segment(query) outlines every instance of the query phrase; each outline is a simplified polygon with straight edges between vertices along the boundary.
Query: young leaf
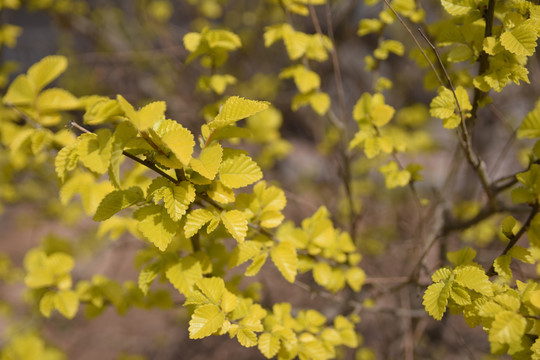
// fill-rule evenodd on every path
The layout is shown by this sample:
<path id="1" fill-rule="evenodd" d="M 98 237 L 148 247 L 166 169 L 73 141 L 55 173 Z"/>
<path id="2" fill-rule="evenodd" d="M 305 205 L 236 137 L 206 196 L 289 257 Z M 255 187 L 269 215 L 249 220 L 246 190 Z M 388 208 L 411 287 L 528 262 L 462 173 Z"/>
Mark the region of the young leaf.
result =
<path id="1" fill-rule="evenodd" d="M 514 343 L 519 343 L 525 332 L 526 320 L 521 315 L 508 311 L 502 311 L 496 315 L 489 331 L 489 342 L 497 342 L 510 345 Z"/>
<path id="2" fill-rule="evenodd" d="M 225 290 L 225 286 L 223 278 L 213 277 L 211 278 L 204 278 L 197 281 L 196 285 L 207 298 L 214 304 L 220 304 L 222 300 Z"/>
<path id="3" fill-rule="evenodd" d="M 427 289 L 424 294 L 423 300 L 423 304 L 426 310 L 433 318 L 440 321 L 446 309 L 446 308 L 450 294 L 450 286 L 442 282 L 438 282 L 430 285 Z"/>
<path id="4" fill-rule="evenodd" d="M 24 105 L 22 106 L 31 104 L 34 100 L 37 92 L 32 84 L 26 75 L 22 74 L 15 78 L 15 79 L 10 85 L 5 96 L 2 98 L 3 103 L 9 103 L 17 106 Z"/>
<path id="5" fill-rule="evenodd" d="M 262 177 L 262 172 L 256 163 L 248 156 L 243 154 L 234 155 L 225 159 L 222 163 L 219 169 L 220 181 L 226 186 L 234 189 L 244 187 L 253 183 L 261 179 Z"/>
<path id="6" fill-rule="evenodd" d="M 220 166 L 223 153 L 220 143 L 212 143 L 212 144 L 204 148 L 201 152 L 199 159 L 191 158 L 190 165 L 193 170 L 197 172 L 201 175 L 210 180 L 214 179 Z"/>
<path id="7" fill-rule="evenodd" d="M 63 111 L 75 109 L 80 106 L 80 102 L 74 95 L 67 91 L 63 89 L 55 88 L 51 88 L 53 89 L 48 89 L 39 94 L 36 101 L 36 107 L 40 112 L 42 114 L 60 111 Z"/>
<path id="8" fill-rule="evenodd" d="M 271 251 L 271 259 L 282 275 L 288 282 L 294 283 L 298 268 L 298 259 L 295 248 L 292 243 L 286 242 L 280 242 L 278 245 L 273 247 Z"/>
<path id="9" fill-rule="evenodd" d="M 213 121 L 208 124 L 210 128 L 214 129 L 221 128 L 253 115 L 268 108 L 269 103 L 262 101 L 249 100 L 238 96 L 234 96 L 229 98 L 228 98 L 221 108 L 218 114 Z"/>
<path id="10" fill-rule="evenodd" d="M 507 50 L 512 53 L 516 55 L 523 56 L 532 56 L 536 47 L 537 34 L 535 29 L 533 26 L 526 24 L 522 24 L 515 27 L 514 29 L 505 31 L 500 38 L 502 46 Z"/>
<path id="11" fill-rule="evenodd" d="M 252 347 L 256 345 L 257 345 L 257 337 L 255 333 L 251 330 L 243 328 L 239 330 L 237 334 L 237 338 L 240 344 L 245 347 Z"/>
<path id="12" fill-rule="evenodd" d="M 457 267 L 454 271 L 455 277 L 455 281 L 459 284 L 469 289 L 474 290 L 484 295 L 491 296 L 493 295 L 492 283 L 490 282 L 488 277 L 483 270 L 475 266 L 466 265 Z"/>
<path id="13" fill-rule="evenodd" d="M 167 211 L 164 207 L 157 205 L 148 205 L 138 210 L 134 213 L 134 217 L 138 222 L 137 227 L 144 237 L 151 242 L 162 251 L 165 251 L 176 233 L 178 227 L 178 223 L 174 222 L 167 213 Z"/>
<path id="14" fill-rule="evenodd" d="M 194 138 L 191 132 L 187 129 L 180 126 L 180 127 L 173 130 L 164 134 L 161 140 L 172 152 L 175 157 L 186 167 L 190 162 L 193 151 L 193 148 L 195 144 Z"/>
<path id="15" fill-rule="evenodd" d="M 221 220 L 227 230 L 239 243 L 243 242 L 247 234 L 248 226 L 248 222 L 244 215 L 241 211 L 237 210 L 230 210 L 221 214 Z"/>
<path id="16" fill-rule="evenodd" d="M 163 200 L 168 213 L 172 220 L 176 221 L 180 220 L 187 210 L 189 206 L 195 199 L 195 187 L 189 182 L 183 181 L 177 185 L 174 184 L 168 180 L 162 177 L 154 179 L 154 180 L 149 187 L 148 192 L 148 196 L 152 196 L 154 203 L 156 204 Z"/>
<path id="17" fill-rule="evenodd" d="M 136 203 L 144 200 L 143 191 L 138 187 L 132 187 L 126 190 L 120 190 L 114 191 L 104 197 L 99 205 L 93 218 L 94 221 L 103 221 L 108 219 L 120 211 Z"/>
<path id="18" fill-rule="evenodd" d="M 107 129 L 100 129 L 94 134 L 83 134 L 79 136 L 79 141 L 77 147 L 80 161 L 90 170 L 99 174 L 103 174 L 106 173 L 109 166 L 112 149 L 112 133 Z"/>
<path id="19" fill-rule="evenodd" d="M 358 267 L 352 267 L 347 270 L 345 275 L 347 283 L 355 292 L 359 292 L 361 289 L 365 281 L 366 277 L 365 271 Z"/>
<path id="20" fill-rule="evenodd" d="M 33 87 L 37 93 L 38 92 L 50 83 L 66 70 L 68 63 L 66 57 L 57 55 L 52 56 L 48 56 L 44 58 L 37 63 L 31 66 L 27 72 L 28 80 L 32 83 Z"/>
<path id="21" fill-rule="evenodd" d="M 275 356 L 278 352 L 280 348 L 280 341 L 279 336 L 272 334 L 274 333 L 264 332 L 259 337 L 258 344 L 258 348 L 265 357 L 269 359 Z"/>
<path id="22" fill-rule="evenodd" d="M 206 304 L 196 308 L 189 322 L 189 337 L 192 339 L 200 339 L 209 336 L 221 328 L 225 320 L 225 315 L 216 305 Z"/>
<path id="23" fill-rule="evenodd" d="M 203 277 L 201 263 L 191 256 L 179 259 L 178 263 L 168 268 L 166 272 L 166 277 L 177 290 L 183 295 L 188 296 L 191 294 L 195 283 Z"/>
<path id="24" fill-rule="evenodd" d="M 79 298 L 76 292 L 69 290 L 64 290 L 57 293 L 54 298 L 54 304 L 57 310 L 64 316 L 69 319 L 74 318 L 78 310 L 79 304 Z"/>

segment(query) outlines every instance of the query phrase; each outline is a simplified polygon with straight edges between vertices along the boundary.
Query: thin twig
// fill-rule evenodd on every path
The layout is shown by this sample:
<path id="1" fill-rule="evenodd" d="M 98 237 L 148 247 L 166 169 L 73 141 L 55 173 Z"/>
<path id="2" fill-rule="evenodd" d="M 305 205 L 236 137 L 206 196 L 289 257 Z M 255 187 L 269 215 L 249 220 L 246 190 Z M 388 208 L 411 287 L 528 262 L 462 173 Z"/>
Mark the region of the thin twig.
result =
<path id="1" fill-rule="evenodd" d="M 531 211 L 527 219 L 517 233 L 509 238 L 509 242 L 503 251 L 499 256 L 505 255 L 517 242 L 526 232 L 535 216 L 538 212 L 540 208 L 538 202 L 535 202 L 532 207 Z M 493 264 L 487 273 L 488 276 L 492 276 L 496 275 L 495 269 Z"/>

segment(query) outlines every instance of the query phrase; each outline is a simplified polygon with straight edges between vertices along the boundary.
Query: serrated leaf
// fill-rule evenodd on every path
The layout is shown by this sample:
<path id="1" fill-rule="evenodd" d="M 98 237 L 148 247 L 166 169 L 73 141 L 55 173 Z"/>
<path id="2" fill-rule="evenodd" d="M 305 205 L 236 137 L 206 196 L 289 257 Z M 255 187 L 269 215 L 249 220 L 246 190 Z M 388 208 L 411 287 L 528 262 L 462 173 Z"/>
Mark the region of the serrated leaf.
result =
<path id="1" fill-rule="evenodd" d="M 471 304 L 471 298 L 467 291 L 459 286 L 456 285 L 451 287 L 450 295 L 453 301 L 457 304 L 462 306 Z"/>
<path id="2" fill-rule="evenodd" d="M 225 287 L 223 279 L 216 277 L 210 278 L 204 278 L 197 281 L 196 284 L 202 293 L 214 304 L 220 304 L 222 300 L 225 291 Z"/>
<path id="3" fill-rule="evenodd" d="M 149 288 L 152 283 L 155 279 L 159 273 L 161 269 L 161 263 L 154 263 L 145 267 L 139 274 L 138 280 L 138 284 L 139 288 L 145 296 L 148 295 Z"/>
<path id="4" fill-rule="evenodd" d="M 220 181 L 226 186 L 234 189 L 244 187 L 253 183 L 261 179 L 262 177 L 262 173 L 258 165 L 248 156 L 243 154 L 239 154 L 226 158 L 222 163 L 219 169 Z"/>
<path id="5" fill-rule="evenodd" d="M 117 125 L 113 135 L 113 141 L 110 162 L 108 172 L 109 178 L 111 182 L 115 188 L 120 189 L 121 186 L 120 181 L 120 165 L 123 158 L 123 152 L 124 148 L 128 142 L 132 139 L 136 137 L 137 133 L 136 129 L 129 123 L 129 122 L 125 121 Z"/>
<path id="6" fill-rule="evenodd" d="M 501 45 L 508 51 L 516 55 L 521 56 L 532 56 L 534 52 L 536 45 L 537 36 L 535 28 L 533 26 L 526 24 L 521 24 L 510 30 L 505 31 L 500 37 Z"/>
<path id="7" fill-rule="evenodd" d="M 221 220 L 229 233 L 240 243 L 244 241 L 247 234 L 248 226 L 248 222 L 244 215 L 241 211 L 237 210 L 230 210 L 221 214 Z"/>
<path id="8" fill-rule="evenodd" d="M 292 243 L 288 242 L 280 242 L 278 245 L 273 247 L 271 251 L 271 258 L 273 262 L 280 272 L 285 279 L 291 283 L 294 283 L 295 279 L 298 269 L 298 259 L 297 255 L 296 250 Z"/>
<path id="9" fill-rule="evenodd" d="M 225 320 L 225 315 L 217 306 L 210 304 L 203 305 L 196 308 L 189 322 L 189 337 L 192 339 L 200 339 L 208 336 L 220 329 Z"/>
<path id="10" fill-rule="evenodd" d="M 57 55 L 49 56 L 44 58 L 35 64 L 30 67 L 27 73 L 28 79 L 33 85 L 34 89 L 38 92 L 50 83 L 66 70 L 68 62 L 66 57 Z"/>
<path id="11" fill-rule="evenodd" d="M 238 331 L 238 332 L 236 336 L 240 344 L 245 347 L 252 347 L 256 345 L 257 345 L 257 337 L 255 333 L 253 331 L 248 329 L 243 328 Z"/>
<path id="12" fill-rule="evenodd" d="M 272 334 L 273 333 L 265 332 L 259 336 L 258 344 L 258 348 L 265 357 L 269 359 L 275 356 L 278 352 L 280 348 L 280 342 L 279 337 Z"/>
<path id="13" fill-rule="evenodd" d="M 178 223 L 174 222 L 167 213 L 167 211 L 164 207 L 157 205 L 148 205 L 136 211 L 133 217 L 138 221 L 137 228 L 145 238 L 155 245 L 160 251 L 165 251 L 175 235 L 178 227 Z"/>
<path id="14" fill-rule="evenodd" d="M 489 278 L 482 269 L 474 266 L 459 266 L 454 271 L 455 277 L 455 281 L 459 284 L 469 289 L 474 290 L 484 295 L 491 296 L 493 295 L 492 283 L 489 280 Z"/>
<path id="15" fill-rule="evenodd" d="M 265 263 L 267 259 L 268 254 L 266 252 L 258 255 L 253 259 L 252 264 L 249 265 L 246 270 L 245 273 L 246 276 L 253 276 L 257 275 L 260 270 Z"/>
<path id="16" fill-rule="evenodd" d="M 207 191 L 208 196 L 213 200 L 217 202 L 222 204 L 226 204 L 234 202 L 235 198 L 234 191 L 230 188 L 224 185 L 221 181 L 215 180 L 210 186 Z"/>
<path id="17" fill-rule="evenodd" d="M 233 311 L 236 307 L 237 306 L 239 301 L 238 297 L 226 289 L 225 290 L 222 299 L 221 304 L 221 308 L 224 312 L 229 313 Z"/>
<path id="18" fill-rule="evenodd" d="M 156 123 L 165 118 L 166 103 L 161 101 L 153 102 L 147 105 L 138 111 L 124 98 L 118 94 L 117 99 L 118 104 L 125 114 L 131 124 L 139 131 L 145 131 L 150 128 Z"/>
<path id="19" fill-rule="evenodd" d="M 221 128 L 253 115 L 268 108 L 269 104 L 267 102 L 251 100 L 236 96 L 228 98 L 222 106 L 218 114 L 213 121 L 207 125 L 212 129 Z"/>
<path id="20" fill-rule="evenodd" d="M 440 282 L 431 285 L 427 288 L 424 294 L 423 299 L 423 304 L 426 310 L 433 318 L 440 321 L 446 309 L 446 308 L 450 294 L 450 285 Z"/>
<path id="21" fill-rule="evenodd" d="M 214 214 L 208 210 L 204 209 L 197 209 L 188 213 L 184 227 L 184 233 L 186 238 L 190 238 L 194 235 L 208 222 L 214 217 Z"/>
<path id="22" fill-rule="evenodd" d="M 457 16 L 465 15 L 472 11 L 476 7 L 475 3 L 471 0 L 442 0 L 441 3 L 443 7 L 450 15 Z"/>
<path id="23" fill-rule="evenodd" d="M 107 129 L 100 129 L 94 134 L 84 134 L 80 135 L 77 147 L 79 158 L 83 165 L 92 171 L 101 174 L 106 173 L 109 165 L 112 151 L 112 133 Z"/>
<path id="24" fill-rule="evenodd" d="M 230 258 L 229 263 L 229 267 L 233 267 L 238 266 L 251 259 L 262 252 L 262 245 L 260 242 L 247 240 L 241 243 L 238 243 L 233 252 Z"/>
<path id="25" fill-rule="evenodd" d="M 74 318 L 78 310 L 79 304 L 79 298 L 76 292 L 71 290 L 64 290 L 57 293 L 54 298 L 54 304 L 57 310 L 65 317 L 69 319 Z"/>
<path id="26" fill-rule="evenodd" d="M 173 130 L 167 133 L 161 137 L 161 141 L 171 150 L 173 155 L 185 166 L 189 164 L 192 157 L 193 149 L 195 143 L 194 138 L 191 132 L 187 129 L 181 127 Z"/>
<path id="27" fill-rule="evenodd" d="M 223 156 L 223 151 L 219 143 L 212 143 L 212 144 L 204 148 L 201 152 L 199 159 L 191 158 L 190 165 L 192 169 L 201 175 L 210 180 L 214 179 L 221 164 L 222 154 Z"/>
<path id="28" fill-rule="evenodd" d="M 152 196 L 154 203 L 157 203 L 162 200 L 164 201 L 164 205 L 168 213 L 172 220 L 177 221 L 181 219 L 186 212 L 189 206 L 195 199 L 196 195 L 194 185 L 187 181 L 183 181 L 176 185 L 164 178 L 156 178 L 149 187 L 148 192 L 148 196 Z"/>
<path id="29" fill-rule="evenodd" d="M 198 260 L 192 257 L 186 257 L 179 260 L 177 264 L 170 266 L 165 273 L 167 278 L 176 289 L 182 294 L 186 296 L 190 295 L 196 282 L 200 280 L 203 276 L 201 264 Z"/>
<path id="30" fill-rule="evenodd" d="M 120 211 L 136 203 L 144 200 L 144 196 L 142 190 L 138 187 L 132 187 L 126 190 L 117 190 L 110 193 L 103 198 L 99 205 L 93 218 L 94 221 L 103 221 L 108 219 Z"/>
<path id="31" fill-rule="evenodd" d="M 74 170 L 77 164 L 78 156 L 77 144 L 76 142 L 62 148 L 58 153 L 55 159 L 55 171 L 62 184 L 65 180 L 68 172 Z"/>
<path id="32" fill-rule="evenodd" d="M 512 257 L 507 254 L 500 256 L 495 259 L 493 265 L 494 269 L 496 272 L 501 278 L 509 280 L 513 277 L 511 268 L 510 267 L 511 262 L 511 258 Z"/>
<path id="33" fill-rule="evenodd" d="M 496 342 L 506 344 L 518 343 L 525 332 L 526 320 L 521 315 L 508 311 L 503 311 L 496 315 L 489 331 L 489 342 Z"/>

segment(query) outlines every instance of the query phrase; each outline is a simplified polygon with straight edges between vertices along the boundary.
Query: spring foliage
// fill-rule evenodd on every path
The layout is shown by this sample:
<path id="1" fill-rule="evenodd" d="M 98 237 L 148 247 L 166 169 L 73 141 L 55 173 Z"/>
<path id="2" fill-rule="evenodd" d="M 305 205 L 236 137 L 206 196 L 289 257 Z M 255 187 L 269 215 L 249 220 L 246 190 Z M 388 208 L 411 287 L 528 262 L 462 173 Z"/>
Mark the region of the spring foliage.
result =
<path id="1" fill-rule="evenodd" d="M 370 211 L 360 203 L 367 186 L 359 180 L 371 169 L 380 176 L 388 192 L 407 187 L 424 214 L 431 200 L 419 197 L 417 186 L 424 182 L 423 166 L 416 162 L 402 163 L 416 153 L 428 153 L 434 142 L 424 126 L 430 116 L 455 138 L 482 191 L 481 200 L 454 207 L 435 227 L 433 238 L 425 238 L 411 274 L 402 282 L 422 288 L 425 313 L 439 321 L 448 313 L 461 316 L 469 326 L 484 329 L 493 355 L 508 354 L 517 359 L 540 359 L 540 213 L 540 143 L 527 147 L 528 161 L 518 173 L 492 181 L 472 142 L 473 123 L 482 121 L 480 110 L 491 102 L 490 94 L 504 91 L 511 84 L 529 83 L 528 62 L 535 52 L 540 31 L 540 5 L 524 0 L 510 2 L 445 0 L 435 3 L 445 14 L 431 24 L 425 24 L 425 13 L 413 0 L 365 1 L 367 6 L 379 8 L 375 17 L 359 21 L 357 36 L 377 36 L 377 47 L 363 59 L 367 70 L 377 75 L 386 60 L 410 55 L 425 72 L 424 85 L 432 96 L 429 102 L 396 108 L 383 93 L 394 85 L 391 79 L 375 75 L 372 90 L 363 92 L 348 110 L 337 116 L 338 103 L 326 89 L 318 64 L 332 61 L 336 73 L 337 51 L 335 40 L 314 21 L 316 33 L 306 33 L 290 19 L 292 15 L 302 19 L 316 18 L 317 10 L 329 5 L 324 0 L 269 1 L 267 5 L 282 16 L 264 28 L 259 41 L 265 50 L 282 51 L 284 66 L 274 78 L 297 88 L 287 101 L 292 111 L 310 111 L 311 116 L 328 120 L 319 148 L 342 159 L 343 207 L 335 214 L 323 206 L 297 224 L 284 217 L 287 197 L 278 182 L 265 181 L 263 171 L 292 150 L 278 132 L 283 120 L 281 112 L 268 101 L 229 93 L 229 87 L 239 83 L 239 76 L 220 72 L 234 54 L 244 47 L 245 39 L 231 29 L 201 26 L 178 39 L 187 53 L 184 64 L 208 69 L 194 87 L 215 99 L 203 108 L 196 132 L 180 119 L 169 119 L 167 101 L 147 101 L 140 107 L 120 94 L 112 98 L 91 93 L 81 97 L 55 85 L 70 64 L 64 55 L 47 56 L 14 78 L 5 89 L 0 110 L 0 135 L 3 163 L 13 174 L 52 166 L 59 184 L 58 199 L 65 209 L 80 203 L 87 217 L 99 224 L 98 235 L 114 239 L 125 233 L 145 244 L 135 257 L 139 278 L 121 284 L 98 274 L 86 280 L 72 274 L 78 257 L 66 246 L 49 241 L 28 251 L 24 258 L 24 275 L 20 275 L 42 317 L 50 318 L 56 312 L 71 320 L 80 312 L 93 319 L 111 306 L 122 314 L 132 308 L 170 308 L 179 305 L 171 299 L 173 293 L 189 315 L 187 330 L 192 340 L 225 334 L 245 347 L 256 347 L 265 358 L 329 359 L 339 357 L 345 348 L 358 349 L 357 359 L 370 358 L 358 332 L 359 312 L 372 306 L 361 295 L 367 278 L 359 248 L 367 235 L 356 230 L 362 214 Z M 248 282 L 267 267 L 274 267 L 286 283 L 298 284 L 300 276 L 311 279 L 314 286 L 329 297 L 346 294 L 354 308 L 337 314 L 316 309 L 296 309 L 290 302 L 263 303 L 258 292 L 231 276 L 231 270 L 244 275 Z M 432 272 L 429 284 L 419 280 L 427 274 L 426 256 L 433 244 L 457 230 L 481 243 L 482 232 L 489 243 L 498 234 L 508 245 L 496 244 L 497 257 L 486 262 L 471 245 L 445 254 Z M 27 332 L 14 336 L 0 352 L 0 359 L 65 358 L 60 351 L 48 346 L 37 334 Z M 414 46 L 385 36 L 403 20 L 428 29 L 436 51 L 421 56 Z M 517 138 L 540 138 L 540 101 L 517 128 Z M 168 21 L 172 5 L 167 1 L 153 1 L 147 12 L 158 23 Z M 191 1 L 206 18 L 219 18 L 222 8 L 218 1 Z M 13 45 L 21 29 L 8 25 L 0 33 L 0 44 Z M 533 275 L 516 276 L 516 264 L 534 265 Z M 9 176 L 0 199 L 7 204 L 8 194 L 17 192 Z M 0 279 L 10 281 L 11 265 L 7 259 L 0 268 Z M 19 1 L 4 1 L 0 7 L 19 8 Z M 252 149 L 255 143 L 263 149 L 256 156 L 242 148 Z M 84 13 L 84 6 L 74 4 L 70 11 Z"/>

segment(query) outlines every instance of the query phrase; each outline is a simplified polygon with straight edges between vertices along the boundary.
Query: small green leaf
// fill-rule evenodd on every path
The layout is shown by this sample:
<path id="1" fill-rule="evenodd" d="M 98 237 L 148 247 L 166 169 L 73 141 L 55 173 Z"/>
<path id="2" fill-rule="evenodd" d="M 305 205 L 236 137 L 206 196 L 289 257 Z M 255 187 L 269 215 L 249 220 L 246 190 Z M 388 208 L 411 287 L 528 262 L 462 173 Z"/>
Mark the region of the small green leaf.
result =
<path id="1" fill-rule="evenodd" d="M 195 190 L 194 185 L 187 181 L 183 181 L 176 185 L 164 178 L 160 177 L 153 180 L 147 192 L 153 199 L 154 203 L 157 204 L 162 200 L 163 200 L 168 213 L 172 220 L 177 221 L 181 219 L 186 212 L 189 206 L 195 199 Z"/>
<path id="2" fill-rule="evenodd" d="M 245 347 L 252 347 L 256 345 L 257 345 L 257 337 L 255 333 L 251 330 L 243 328 L 239 330 L 237 334 L 237 338 L 240 344 Z"/>
<path id="3" fill-rule="evenodd" d="M 475 250 L 468 246 L 467 246 L 457 251 L 447 253 L 447 259 L 455 266 L 464 265 L 468 265 L 472 263 L 477 254 Z M 438 280 L 432 280 L 435 281 L 440 281 Z"/>
<path id="4" fill-rule="evenodd" d="M 359 292 L 361 289 L 366 279 L 366 275 L 363 269 L 362 269 L 358 267 L 352 267 L 347 270 L 345 275 L 347 283 L 355 292 Z"/>
<path id="5" fill-rule="evenodd" d="M 172 131 L 166 133 L 161 137 L 161 141 L 170 149 L 175 157 L 185 166 L 189 164 L 192 157 L 193 149 L 195 143 L 194 138 L 191 132 L 187 129 L 180 126 Z"/>
<path id="6" fill-rule="evenodd" d="M 488 277 L 483 270 L 475 266 L 466 265 L 457 267 L 454 271 L 455 277 L 455 281 L 459 284 L 469 289 L 474 290 L 484 295 L 491 296 L 493 295 L 492 283 L 490 282 Z"/>

